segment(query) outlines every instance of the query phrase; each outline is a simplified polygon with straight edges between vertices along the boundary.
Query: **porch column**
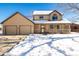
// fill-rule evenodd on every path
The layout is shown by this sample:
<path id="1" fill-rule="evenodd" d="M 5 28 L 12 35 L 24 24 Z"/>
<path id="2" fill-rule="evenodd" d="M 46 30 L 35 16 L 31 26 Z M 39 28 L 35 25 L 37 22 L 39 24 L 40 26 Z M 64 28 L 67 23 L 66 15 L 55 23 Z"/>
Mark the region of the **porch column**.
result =
<path id="1" fill-rule="evenodd" d="M 71 28 L 69 23 L 68 27 L 69 25 L 69 34 L 71 32 Z"/>

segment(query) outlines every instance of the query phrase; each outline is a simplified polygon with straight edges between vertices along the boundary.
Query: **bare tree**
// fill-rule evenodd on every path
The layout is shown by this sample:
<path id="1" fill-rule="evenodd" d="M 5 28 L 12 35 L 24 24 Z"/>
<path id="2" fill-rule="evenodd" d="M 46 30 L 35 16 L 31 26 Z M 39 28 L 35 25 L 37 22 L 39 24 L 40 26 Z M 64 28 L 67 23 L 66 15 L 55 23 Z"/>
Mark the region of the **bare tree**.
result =
<path id="1" fill-rule="evenodd" d="M 75 15 L 70 17 L 74 20 L 72 21 L 78 20 L 79 22 L 79 3 L 62 3 L 57 5 L 61 6 L 63 8 L 64 12 L 68 12 L 75 13 L 73 14 Z"/>

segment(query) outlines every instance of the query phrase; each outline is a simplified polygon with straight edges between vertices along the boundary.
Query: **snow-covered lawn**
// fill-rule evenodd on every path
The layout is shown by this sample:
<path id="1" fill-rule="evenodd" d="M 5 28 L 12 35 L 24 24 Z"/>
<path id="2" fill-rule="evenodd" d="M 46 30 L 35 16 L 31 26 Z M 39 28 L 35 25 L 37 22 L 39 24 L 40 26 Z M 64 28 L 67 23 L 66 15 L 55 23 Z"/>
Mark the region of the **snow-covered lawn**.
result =
<path id="1" fill-rule="evenodd" d="M 79 56 L 79 33 L 73 33 L 71 34 L 50 34 L 46 35 L 38 34 L 31 34 L 25 38 L 25 40 L 21 42 L 17 45 L 9 52 L 5 54 L 5 55 L 9 56 L 7 55 L 12 56 Z"/>

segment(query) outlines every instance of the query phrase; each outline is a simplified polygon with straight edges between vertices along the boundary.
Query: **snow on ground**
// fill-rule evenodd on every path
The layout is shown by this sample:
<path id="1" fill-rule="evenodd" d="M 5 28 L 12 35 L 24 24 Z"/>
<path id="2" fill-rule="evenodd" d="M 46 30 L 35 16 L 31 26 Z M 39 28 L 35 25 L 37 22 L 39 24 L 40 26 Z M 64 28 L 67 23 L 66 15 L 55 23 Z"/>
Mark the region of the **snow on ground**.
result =
<path id="1" fill-rule="evenodd" d="M 25 38 L 25 40 L 21 42 L 17 45 L 9 52 L 8 52 L 4 55 L 9 56 L 79 56 L 79 33 L 72 33 L 70 34 L 50 34 L 46 35 L 38 34 L 31 34 Z"/>

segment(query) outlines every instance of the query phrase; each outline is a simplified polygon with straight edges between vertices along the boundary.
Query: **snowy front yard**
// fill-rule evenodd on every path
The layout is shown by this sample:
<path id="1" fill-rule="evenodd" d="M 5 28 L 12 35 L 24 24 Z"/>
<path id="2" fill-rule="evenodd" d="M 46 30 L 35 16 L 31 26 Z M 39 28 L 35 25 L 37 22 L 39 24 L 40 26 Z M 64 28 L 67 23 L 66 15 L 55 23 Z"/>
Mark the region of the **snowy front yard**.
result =
<path id="1" fill-rule="evenodd" d="M 74 33 L 76 34 L 73 33 L 71 34 L 51 34 L 47 35 L 37 34 L 31 34 L 25 38 L 25 40 L 21 42 L 17 45 L 9 52 L 4 55 L 9 56 L 79 56 L 79 33 Z"/>

